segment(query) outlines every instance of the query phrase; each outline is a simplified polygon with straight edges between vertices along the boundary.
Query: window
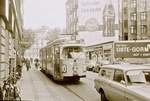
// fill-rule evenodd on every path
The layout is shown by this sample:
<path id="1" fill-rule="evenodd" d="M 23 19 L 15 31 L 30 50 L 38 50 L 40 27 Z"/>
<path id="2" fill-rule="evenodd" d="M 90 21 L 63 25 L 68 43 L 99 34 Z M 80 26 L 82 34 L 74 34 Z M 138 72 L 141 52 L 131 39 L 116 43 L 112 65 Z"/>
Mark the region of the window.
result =
<path id="1" fill-rule="evenodd" d="M 137 17 L 135 12 L 133 13 L 131 13 L 131 20 L 134 21 L 136 20 L 136 16 Z"/>
<path id="2" fill-rule="evenodd" d="M 147 26 L 145 25 L 141 25 L 141 34 L 145 34 L 147 31 Z"/>
<path id="3" fill-rule="evenodd" d="M 89 58 L 91 61 L 92 57 L 92 52 L 89 52 Z"/>
<path id="4" fill-rule="evenodd" d="M 128 18 L 126 17 L 128 14 L 128 9 L 126 8 L 122 8 L 124 9 L 123 12 L 124 10 L 123 14 L 125 15 L 124 18 Z"/>
<path id="5" fill-rule="evenodd" d="M 131 26 L 130 28 L 130 32 L 133 34 L 134 33 L 136 33 L 136 27 L 135 26 Z"/>
<path id="6" fill-rule="evenodd" d="M 102 69 L 100 73 L 100 75 L 104 77 L 112 80 L 113 79 L 114 71 L 113 69 Z"/>
<path id="7" fill-rule="evenodd" d="M 101 72 L 101 76 L 105 76 L 106 74 L 106 70 L 102 70 Z"/>
<path id="8" fill-rule="evenodd" d="M 146 9 L 146 5 L 147 1 L 145 0 L 141 0 L 140 3 L 141 8 L 140 6 L 140 8 Z"/>
<path id="9" fill-rule="evenodd" d="M 127 77 L 128 83 L 133 84 L 137 83 L 140 84 L 146 83 L 146 78 L 148 82 L 149 80 L 148 81 L 149 73 L 147 71 L 139 70 L 131 70 L 133 71 L 128 71 L 127 73 Z"/>
<path id="10" fill-rule="evenodd" d="M 48 51 L 47 57 L 49 62 L 52 62 L 52 53 L 53 55 L 52 50 L 50 46 L 48 49 L 47 47 L 47 53 Z"/>
<path id="11" fill-rule="evenodd" d="M 131 8 L 136 8 L 136 2 L 138 1 L 134 0 L 131 0 Z"/>
<path id="12" fill-rule="evenodd" d="M 147 17 L 146 12 L 141 12 L 140 15 L 141 20 L 146 20 L 146 15 Z"/>
<path id="13" fill-rule="evenodd" d="M 69 59 L 76 58 L 85 58 L 85 53 L 84 55 L 83 48 L 81 47 L 77 47 L 79 46 L 75 47 L 77 46 L 73 47 L 65 47 L 62 52 L 62 56 L 65 58 L 71 58 Z"/>
<path id="14" fill-rule="evenodd" d="M 144 73 L 146 81 L 149 83 L 150 83 L 150 71 L 146 71 L 142 72 Z"/>
<path id="15" fill-rule="evenodd" d="M 124 27 L 127 28 L 128 28 L 128 20 L 124 20 Z"/>
<path id="16" fill-rule="evenodd" d="M 124 33 L 124 40 L 128 40 L 128 33 Z"/>
<path id="17" fill-rule="evenodd" d="M 119 82 L 120 84 L 121 80 L 125 81 L 123 73 L 123 71 L 119 70 L 115 70 L 114 77 L 114 81 Z"/>

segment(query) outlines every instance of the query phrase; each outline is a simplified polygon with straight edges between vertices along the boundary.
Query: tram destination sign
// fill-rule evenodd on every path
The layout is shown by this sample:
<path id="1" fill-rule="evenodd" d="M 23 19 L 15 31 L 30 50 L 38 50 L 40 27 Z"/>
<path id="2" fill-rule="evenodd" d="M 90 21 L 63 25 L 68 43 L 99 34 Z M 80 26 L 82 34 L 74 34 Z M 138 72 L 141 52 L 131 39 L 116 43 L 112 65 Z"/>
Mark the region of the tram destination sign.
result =
<path id="1" fill-rule="evenodd" d="M 150 58 L 150 42 L 138 42 L 134 41 L 136 42 L 115 42 L 114 45 L 114 57 L 117 58 Z"/>

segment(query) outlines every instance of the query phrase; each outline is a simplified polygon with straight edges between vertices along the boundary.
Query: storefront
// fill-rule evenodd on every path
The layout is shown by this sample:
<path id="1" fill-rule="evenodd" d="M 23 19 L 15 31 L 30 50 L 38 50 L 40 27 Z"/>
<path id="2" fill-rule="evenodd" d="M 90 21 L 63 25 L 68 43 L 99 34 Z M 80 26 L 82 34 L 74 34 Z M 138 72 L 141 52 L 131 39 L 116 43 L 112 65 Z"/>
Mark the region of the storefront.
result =
<path id="1" fill-rule="evenodd" d="M 106 64 L 111 63 L 115 63 L 119 61 L 125 61 L 131 63 L 150 63 L 150 40 L 141 40 L 136 41 L 122 41 L 112 42 L 114 41 L 98 44 L 90 46 L 87 47 L 87 51 L 88 57 L 86 57 L 90 60 L 95 61 L 95 63 Z"/>

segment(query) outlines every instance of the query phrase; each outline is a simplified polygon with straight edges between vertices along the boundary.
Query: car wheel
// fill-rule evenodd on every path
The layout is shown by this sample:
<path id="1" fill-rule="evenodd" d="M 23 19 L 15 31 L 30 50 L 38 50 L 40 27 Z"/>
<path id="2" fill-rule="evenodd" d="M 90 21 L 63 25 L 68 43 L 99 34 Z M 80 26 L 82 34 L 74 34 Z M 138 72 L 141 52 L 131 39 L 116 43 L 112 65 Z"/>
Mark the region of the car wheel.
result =
<path id="1" fill-rule="evenodd" d="M 100 95 L 101 101 L 107 101 L 104 91 L 100 91 Z"/>

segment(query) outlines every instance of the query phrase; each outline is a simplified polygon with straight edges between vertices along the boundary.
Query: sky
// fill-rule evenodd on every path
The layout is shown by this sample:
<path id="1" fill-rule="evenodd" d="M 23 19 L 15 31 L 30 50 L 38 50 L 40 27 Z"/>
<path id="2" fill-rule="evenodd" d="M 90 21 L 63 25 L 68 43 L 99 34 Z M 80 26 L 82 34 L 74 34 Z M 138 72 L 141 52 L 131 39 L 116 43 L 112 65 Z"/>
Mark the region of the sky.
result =
<path id="1" fill-rule="evenodd" d="M 66 15 L 65 6 L 66 0 L 24 0 L 24 6 L 23 4 L 24 12 L 23 16 L 24 22 L 24 28 L 27 29 L 36 29 L 41 27 L 42 26 L 49 26 L 53 28 L 54 27 L 56 27 L 65 28 L 66 24 Z"/>
<path id="2" fill-rule="evenodd" d="M 64 29 L 66 26 L 66 13 L 65 4 L 67 0 L 24 0 L 24 28 L 27 29 L 38 29 L 42 26 L 49 26 L 50 28 L 61 27 L 59 28 Z M 89 32 L 85 32 L 80 35 L 80 37 L 84 39 L 87 44 L 93 44 L 101 42 L 99 41 L 104 41 L 102 35 L 102 31 L 98 31 L 100 32 L 92 32 L 94 33 Z M 110 1 L 108 0 L 95 0 L 101 2 L 99 7 L 101 8 L 101 15 L 99 19 L 102 19 L 103 16 L 102 15 L 104 6 L 107 1 Z M 116 13 L 115 11 L 116 18 L 117 16 L 117 5 L 118 7 L 117 1 L 119 0 L 111 0 L 113 1 L 112 3 L 114 6 Z M 93 2 L 94 0 L 82 0 L 85 2 Z M 118 21 L 117 19 L 116 21 Z"/>
<path id="3" fill-rule="evenodd" d="M 24 12 L 23 16 L 24 20 L 24 28 L 26 29 L 30 28 L 31 29 L 36 29 L 41 27 L 42 26 L 48 26 L 53 28 L 54 27 L 58 27 L 65 28 L 66 26 L 66 13 L 65 4 L 67 0 L 24 0 L 24 6 L 23 4 Z M 102 3 L 106 1 L 100 0 Z M 114 5 L 115 8 L 118 5 Z M 117 0 L 113 0 L 111 1 L 115 1 Z M 117 3 L 112 2 L 115 4 Z"/>

